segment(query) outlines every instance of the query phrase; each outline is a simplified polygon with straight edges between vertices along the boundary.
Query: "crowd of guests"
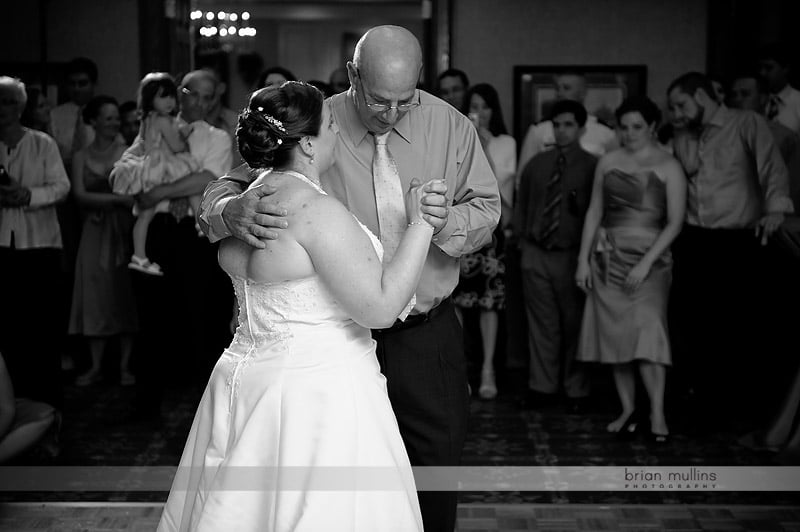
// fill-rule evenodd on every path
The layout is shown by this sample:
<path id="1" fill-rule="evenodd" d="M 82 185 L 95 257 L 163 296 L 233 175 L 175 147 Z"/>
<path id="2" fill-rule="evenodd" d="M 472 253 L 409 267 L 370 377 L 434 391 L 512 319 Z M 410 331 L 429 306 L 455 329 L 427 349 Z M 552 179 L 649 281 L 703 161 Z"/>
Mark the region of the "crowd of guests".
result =
<path id="1" fill-rule="evenodd" d="M 626 98 L 616 111 L 614 128 L 591 115 L 584 106 L 587 79 L 579 72 L 565 72 L 554 77 L 555 100 L 547 119 L 528 128 L 517 156 L 513 138 L 506 135 L 496 98 L 480 84 L 470 88 L 466 73 L 452 68 L 438 78 L 439 95 L 471 117 L 488 107 L 491 118 L 476 121 L 483 145 L 496 176 L 503 201 L 503 216 L 492 246 L 462 260 L 462 278 L 454 300 L 462 309 L 479 308 L 484 357 L 478 395 L 489 400 L 498 394 L 492 362 L 497 331 L 491 314 L 505 310 L 507 342 L 526 333 L 529 359 L 528 391 L 519 406 L 530 409 L 548 408 L 564 399 L 569 413 L 586 412 L 591 391 L 599 382 L 595 361 L 610 367 L 622 411 L 606 428 L 623 439 L 642 432 L 656 444 L 669 442 L 667 397 L 688 420 L 682 428 L 700 432 L 715 430 L 717 423 L 734 420 L 752 425 L 777 410 L 772 425 L 744 436 L 740 443 L 750 447 L 796 451 L 800 373 L 792 382 L 785 377 L 798 371 L 792 353 L 791 322 L 797 315 L 777 307 L 797 296 L 797 225 L 793 216 L 800 180 L 796 153 L 800 131 L 798 91 L 789 85 L 790 57 L 780 46 L 766 46 L 752 68 L 734 74 L 725 85 L 697 71 L 678 76 L 670 85 L 662 102 L 666 112 L 643 95 Z M 521 332 L 515 315 L 524 314 L 527 332 Z"/>
<path id="2" fill-rule="evenodd" d="M 760 381 L 795 371 L 785 344 L 790 316 L 775 307 L 777 294 L 794 294 L 791 215 L 800 197 L 800 92 L 788 85 L 789 59 L 780 47 L 767 47 L 751 70 L 737 73 L 718 89 L 708 75 L 692 72 L 676 78 L 661 101 L 669 119 L 663 122 L 661 107 L 644 96 L 626 98 L 617 110 L 614 127 L 599 120 L 585 109 L 586 79 L 577 71 L 554 77 L 555 100 L 545 121 L 532 125 L 521 140 L 507 131 L 497 92 L 489 82 L 470 85 L 466 73 L 453 69 L 440 73 L 433 91 L 472 120 L 500 191 L 502 216 L 489 246 L 461 258 L 461 277 L 452 299 L 461 314 L 476 313 L 481 347 L 479 397 L 489 401 L 498 395 L 496 346 L 524 347 L 529 356 L 527 392 L 520 405 L 531 410 L 550 406 L 565 397 L 570 413 L 586 412 L 595 374 L 592 362 L 610 365 L 622 411 L 606 428 L 625 438 L 642 428 L 655 443 L 669 441 L 666 398 L 679 396 L 705 408 L 691 409 L 705 421 L 729 408 L 741 412 L 770 402 L 743 398 L 742 390 L 765 391 Z M 114 377 L 122 385 L 137 385 L 136 415 L 150 416 L 158 413 L 170 367 L 185 366 L 204 378 L 231 337 L 234 297 L 229 281 L 216 264 L 216 249 L 197 228 L 195 218 L 205 186 L 241 162 L 234 140 L 238 113 L 224 105 L 225 84 L 211 70 L 198 70 L 179 77 L 152 72 L 141 81 L 136 102 L 95 94 L 99 72 L 92 61 L 81 57 L 67 64 L 65 85 L 68 101 L 52 109 L 42 88 L 0 76 L 0 274 L 9 281 L 0 322 L 0 349 L 11 379 L 0 374 L 0 437 L 10 438 L 18 424 L 33 422 L 32 442 L 58 425 L 63 367 L 79 366 L 75 385 L 88 386 L 110 377 L 103 360 L 110 351 L 120 358 Z M 783 384 L 788 391 L 773 424 L 742 439 L 747 446 L 775 449 L 800 442 L 795 416 L 800 393 L 800 376 Z M 326 81 L 310 80 L 326 97 L 349 89 L 348 71 L 337 68 Z M 277 66 L 261 70 L 256 89 L 297 79 L 288 69 Z M 636 398 L 640 381 L 648 403 Z M 14 396 L 38 405 L 32 409 Z"/>

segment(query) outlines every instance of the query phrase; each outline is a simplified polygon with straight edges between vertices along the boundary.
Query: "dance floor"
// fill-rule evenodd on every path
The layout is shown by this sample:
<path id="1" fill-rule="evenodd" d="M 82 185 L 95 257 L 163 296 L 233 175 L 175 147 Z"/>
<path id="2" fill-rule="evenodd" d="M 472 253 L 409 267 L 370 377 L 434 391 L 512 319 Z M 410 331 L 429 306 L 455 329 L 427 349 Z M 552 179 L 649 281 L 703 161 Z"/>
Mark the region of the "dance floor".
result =
<path id="1" fill-rule="evenodd" d="M 666 532 L 721 531 L 800 531 L 800 509 L 788 507 L 677 505 L 644 506 L 620 505 L 606 505 L 478 504 L 461 504 L 458 511 L 458 530 L 463 532 L 584 531 Z M 62 532 L 150 532 L 156 529 L 161 510 L 161 503 L 9 503 L 0 506 L 0 530 L 18 532 L 40 532 L 44 530 Z"/>
<path id="2" fill-rule="evenodd" d="M 522 410 L 517 402 L 524 389 L 524 375 L 512 371 L 500 379 L 501 394 L 493 401 L 472 400 L 470 426 L 462 463 L 467 466 L 526 466 L 530 467 L 609 466 L 650 467 L 785 466 L 785 458 L 768 452 L 753 451 L 736 444 L 737 437 L 754 427 L 754 421 L 730 416 L 710 430 L 698 430 L 682 417 L 686 413 L 672 407 L 670 414 L 671 442 L 656 446 L 643 438 L 620 442 L 605 432 L 605 425 L 615 414 L 616 405 L 609 382 L 600 386 L 586 414 L 568 414 L 560 404 L 539 410 Z M 550 489 L 543 491 L 465 491 L 460 493 L 459 530 L 521 531 L 528 530 L 748 530 L 800 531 L 800 496 L 794 491 L 573 491 L 569 489 Z M 20 466 L 173 466 L 177 464 L 203 386 L 201 378 L 168 388 L 160 419 L 132 419 L 129 415 L 136 389 L 120 386 L 109 379 L 104 383 L 83 388 L 67 385 L 60 455 L 54 458 L 39 452 L 28 453 L 10 465 Z M 166 492 L 0 491 L 0 530 L 17 532 L 47 530 L 62 531 L 153 530 L 166 496 Z"/>

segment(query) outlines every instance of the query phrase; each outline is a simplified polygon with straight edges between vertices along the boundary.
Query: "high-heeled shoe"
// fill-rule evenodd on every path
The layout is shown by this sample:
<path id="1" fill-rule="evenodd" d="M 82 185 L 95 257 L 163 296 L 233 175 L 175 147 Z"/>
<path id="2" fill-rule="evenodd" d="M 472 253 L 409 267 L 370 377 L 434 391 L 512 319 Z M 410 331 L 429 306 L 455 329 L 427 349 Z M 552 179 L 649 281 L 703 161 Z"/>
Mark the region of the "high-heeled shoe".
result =
<path id="1" fill-rule="evenodd" d="M 617 439 L 625 441 L 632 440 L 635 438 L 639 429 L 639 420 L 637 412 L 633 411 L 628 417 L 620 428 L 620 429 L 616 431 L 608 430 L 608 432 L 614 435 Z"/>
<path id="2" fill-rule="evenodd" d="M 497 390 L 494 372 L 491 370 L 483 370 L 481 376 L 481 384 L 478 393 L 481 398 L 488 400 L 494 399 L 497 395 Z"/>
<path id="3" fill-rule="evenodd" d="M 664 445 L 670 442 L 670 433 L 663 434 L 654 432 L 653 427 L 652 420 L 649 424 L 649 429 L 646 435 L 647 440 L 652 443 L 660 445 Z"/>

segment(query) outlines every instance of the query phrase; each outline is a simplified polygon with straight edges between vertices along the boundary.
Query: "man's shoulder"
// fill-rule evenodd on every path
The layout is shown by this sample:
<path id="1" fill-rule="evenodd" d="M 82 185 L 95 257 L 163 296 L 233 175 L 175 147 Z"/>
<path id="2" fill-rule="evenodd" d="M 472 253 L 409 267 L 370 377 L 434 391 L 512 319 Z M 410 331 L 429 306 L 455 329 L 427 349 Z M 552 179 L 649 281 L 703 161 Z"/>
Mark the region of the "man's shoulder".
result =
<path id="1" fill-rule="evenodd" d="M 31 128 L 24 128 L 25 135 L 30 143 L 35 146 L 37 150 L 53 147 L 57 152 L 57 145 L 55 140 L 47 133 Z"/>
<path id="2" fill-rule="evenodd" d="M 575 154 L 575 160 L 583 164 L 595 165 L 599 159 L 599 157 L 583 148 L 582 146 L 578 145 Z"/>

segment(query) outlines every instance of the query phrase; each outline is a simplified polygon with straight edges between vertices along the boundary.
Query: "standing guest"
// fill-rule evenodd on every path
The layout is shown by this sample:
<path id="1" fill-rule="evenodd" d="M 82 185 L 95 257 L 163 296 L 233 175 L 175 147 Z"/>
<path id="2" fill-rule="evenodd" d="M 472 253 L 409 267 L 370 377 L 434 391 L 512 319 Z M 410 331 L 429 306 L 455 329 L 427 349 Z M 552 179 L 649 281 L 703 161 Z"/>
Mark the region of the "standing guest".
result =
<path id="1" fill-rule="evenodd" d="M 90 385 L 102 379 L 101 365 L 109 340 L 118 337 L 120 346 L 120 363 L 119 376 L 121 385 L 132 385 L 135 381 L 130 365 L 133 343 L 133 335 L 139 329 L 135 303 L 127 260 L 131 252 L 131 241 L 133 196 L 112 194 L 109 182 L 109 173 L 127 147 L 118 140 L 120 121 L 116 100 L 107 96 L 98 96 L 89 101 L 83 111 L 85 121 L 93 127 L 96 136 L 91 144 L 74 155 L 71 177 L 72 189 L 84 221 L 77 256 L 69 330 L 70 334 L 83 336 L 88 342 L 92 366 L 75 381 L 78 386 Z"/>
<path id="2" fill-rule="evenodd" d="M 435 197 L 422 206 L 425 220 L 436 228 L 416 294 L 416 302 L 410 316 L 388 328 L 374 330 L 381 370 L 387 378 L 389 395 L 412 466 L 455 466 L 459 463 L 466 432 L 469 398 L 461 328 L 449 297 L 459 278 L 459 258 L 488 244 L 500 215 L 500 201 L 495 177 L 481 147 L 478 134 L 467 118 L 447 103 L 417 88 L 422 65 L 422 52 L 418 41 L 405 27 L 381 26 L 368 30 L 357 44 L 352 62 L 347 65 L 352 88 L 329 99 L 335 122 L 339 125 L 339 140 L 334 153 L 334 166 L 320 178 L 324 189 L 341 201 L 380 238 L 385 248 L 393 250 L 406 224 L 398 221 L 403 210 L 402 193 L 418 175 L 446 181 L 447 195 Z M 269 199 L 259 200 L 275 190 L 264 186 L 240 193 L 250 180 L 247 169 L 212 184 L 204 195 L 200 219 L 212 241 L 232 235 L 255 247 L 266 247 L 260 238 L 277 238 L 276 229 L 287 226 L 285 220 L 276 217 L 283 209 Z M 421 491 L 419 495 L 425 531 L 452 532 L 455 527 L 457 492 Z"/>
<path id="3" fill-rule="evenodd" d="M 505 243 L 503 228 L 510 223 L 512 210 L 514 179 L 516 172 L 516 142 L 507 132 L 503 119 L 498 94 L 490 84 L 478 84 L 468 90 L 466 100 L 469 104 L 469 117 L 478 132 L 482 147 L 497 180 L 501 201 L 501 218 L 491 244 L 474 253 L 462 257 L 459 284 L 454 291 L 453 301 L 458 309 L 476 309 L 480 310 L 479 323 L 483 355 L 479 396 L 484 399 L 494 399 L 497 393 L 494 365 L 494 358 L 499 322 L 499 311 L 503 310 L 505 303 L 504 269 L 504 252 Z"/>
<path id="4" fill-rule="evenodd" d="M 135 140 L 139 132 L 140 126 L 140 119 L 137 105 L 135 101 L 129 100 L 119 105 L 120 125 L 120 133 L 126 145 L 131 146 Z"/>
<path id="5" fill-rule="evenodd" d="M 437 79 L 437 95 L 451 105 L 460 111 L 464 111 L 469 102 L 465 97 L 467 91 L 469 86 L 469 81 L 467 75 L 463 71 L 452 68 L 446 70 L 440 74 Z"/>
<path id="6" fill-rule="evenodd" d="M 522 171 L 529 160 L 539 152 L 552 148 L 556 145 L 552 121 L 547 120 L 530 126 L 522 143 L 518 163 L 518 172 Z M 597 117 L 589 114 L 580 142 L 583 149 L 599 157 L 619 146 L 615 132 L 607 126 L 598 121 Z M 586 78 L 582 73 L 574 72 L 563 72 L 554 77 L 555 100 L 573 100 L 583 104 L 587 93 Z"/>
<path id="7" fill-rule="evenodd" d="M 68 101 L 54 108 L 52 114 L 53 135 L 58 145 L 64 164 L 69 167 L 74 153 L 88 145 L 93 139 L 94 133 L 90 126 L 83 122 L 82 109 L 93 97 L 98 78 L 98 72 L 96 64 L 89 59 L 82 57 L 71 60 L 66 67 L 66 84 Z"/>
<path id="8" fill-rule="evenodd" d="M 579 413 L 584 409 L 589 386 L 583 367 L 575 361 L 584 297 L 574 282 L 581 231 L 590 196 L 597 158 L 581 147 L 579 142 L 588 115 L 582 104 L 572 100 L 559 100 L 551 109 L 557 149 L 541 152 L 532 158 L 522 173 L 513 227 L 520 245 L 524 301 L 528 324 L 530 352 L 528 391 L 523 403 L 524 408 L 538 408 L 552 404 L 562 385 L 571 413 Z"/>
<path id="9" fill-rule="evenodd" d="M 55 205 L 68 195 L 70 184 L 54 140 L 46 134 L 22 126 L 20 120 L 26 101 L 25 85 L 16 79 L 0 75 L 0 278 L 4 281 L 3 303 L 0 307 L 0 349 L 3 353 L 17 394 L 58 407 L 61 403 L 60 360 L 58 349 L 59 332 L 57 306 L 53 304 L 53 294 L 58 293 L 62 241 Z"/>
<path id="10" fill-rule="evenodd" d="M 770 94 L 765 110 L 765 114 L 768 120 L 773 120 L 779 122 L 796 133 L 800 134 L 800 92 L 789 84 L 789 77 L 791 69 L 791 59 L 792 51 L 789 47 L 773 44 L 764 47 L 759 54 L 759 74 L 767 83 Z"/>
<path id="11" fill-rule="evenodd" d="M 196 234 L 195 220 L 186 197 L 202 192 L 208 183 L 229 171 L 231 163 L 230 135 L 208 124 L 204 119 L 215 98 L 217 78 L 207 70 L 195 70 L 185 75 L 178 88 L 179 112 L 177 119 L 183 128 L 192 130 L 187 139 L 190 154 L 198 161 L 200 170 L 186 174 L 176 181 L 157 186 L 137 196 L 137 204 L 143 208 L 151 207 L 164 200 L 169 200 L 169 212 L 157 212 L 150 225 L 147 237 L 147 255 L 163 267 L 164 277 L 152 276 L 133 270 L 132 274 L 139 317 L 140 333 L 137 339 L 137 355 L 140 370 L 137 374 L 137 395 L 135 416 L 153 420 L 159 416 L 164 386 L 164 374 L 170 371 L 179 371 L 178 376 L 186 379 L 188 365 L 195 371 L 192 377 L 205 381 L 220 352 L 230 341 L 229 325 L 233 294 L 230 282 L 217 264 L 217 247 Z M 138 140 L 126 153 L 142 154 L 144 146 Z"/>
<path id="12" fill-rule="evenodd" d="M 294 74 L 287 69 L 280 66 L 273 66 L 263 71 L 260 76 L 258 84 L 259 88 L 278 86 L 287 81 L 294 81 L 297 79 Z"/>
<path id="13" fill-rule="evenodd" d="M 800 204 L 800 136 L 794 131 L 777 121 L 771 120 L 768 125 L 789 172 L 790 196 L 794 205 Z M 753 111 L 763 115 L 766 109 L 769 99 L 769 94 L 764 79 L 753 73 L 743 73 L 734 79 L 731 87 L 729 100 L 731 108 Z"/>
<path id="14" fill-rule="evenodd" d="M 667 92 L 676 132 L 673 144 L 674 152 L 688 179 L 686 225 L 674 245 L 674 277 L 670 308 L 670 329 L 672 344 L 686 391 L 695 391 L 694 398 L 706 398 L 706 406 L 714 408 L 708 421 L 718 420 L 725 411 L 741 416 L 745 412 L 730 406 L 746 382 L 757 382 L 752 361 L 752 354 L 762 352 L 767 335 L 764 309 L 770 306 L 762 296 L 767 281 L 763 247 L 793 209 L 789 194 L 787 170 L 766 121 L 755 112 L 732 110 L 716 103 L 710 82 L 704 74 L 690 72 L 672 81 Z M 691 413 L 698 415 L 701 404 L 696 404 Z M 748 401 L 743 398 L 741 407 L 746 409 Z M 720 371 L 725 371 L 725 379 L 720 378 Z"/>
<path id="15" fill-rule="evenodd" d="M 661 113 L 655 103 L 644 97 L 630 97 L 616 111 L 623 147 L 604 156 L 597 164 L 590 205 L 586 215 L 575 277 L 576 285 L 587 292 L 577 360 L 612 364 L 615 383 L 622 407 L 622 414 L 607 426 L 608 432 L 627 435 L 636 430 L 635 401 L 635 365 L 641 375 L 650 401 L 649 438 L 658 443 L 668 442 L 669 432 L 664 412 L 664 396 L 667 366 L 672 363 L 667 331 L 667 303 L 671 279 L 671 260 L 669 246 L 681 230 L 686 208 L 686 182 L 679 164 L 671 155 L 658 147 L 655 135 Z"/>
<path id="16" fill-rule="evenodd" d="M 52 129 L 51 106 L 44 92 L 38 86 L 26 86 L 27 101 L 25 109 L 21 118 L 21 122 L 23 126 L 46 133 L 52 136 Z"/>
<path id="17" fill-rule="evenodd" d="M 126 151 L 122 157 L 115 165 L 110 177 L 113 192 L 125 195 L 139 194 L 161 184 L 174 182 L 186 175 L 199 169 L 197 161 L 191 154 L 186 140 L 191 131 L 190 127 L 176 119 L 177 97 L 178 88 L 172 76 L 163 72 L 150 72 L 141 80 L 138 93 L 138 108 L 142 119 L 137 150 Z M 148 274 L 163 275 L 160 265 L 150 260 L 146 254 L 146 243 L 149 225 L 157 212 L 165 212 L 169 202 L 165 199 L 154 207 L 142 209 L 138 204 L 134 210 L 136 218 L 133 229 L 133 253 L 128 267 Z M 192 195 L 188 197 L 190 208 L 195 210 L 199 207 L 200 195 Z"/>

